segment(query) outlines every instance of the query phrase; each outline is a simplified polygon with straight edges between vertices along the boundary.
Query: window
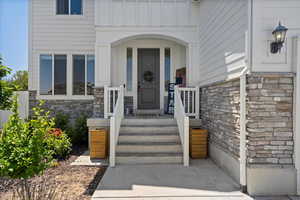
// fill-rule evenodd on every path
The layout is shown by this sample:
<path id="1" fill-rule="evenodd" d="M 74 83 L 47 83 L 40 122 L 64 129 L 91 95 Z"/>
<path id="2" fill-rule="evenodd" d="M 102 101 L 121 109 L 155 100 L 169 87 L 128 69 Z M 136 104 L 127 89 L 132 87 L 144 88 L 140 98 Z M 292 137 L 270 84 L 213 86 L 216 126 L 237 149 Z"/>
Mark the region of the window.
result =
<path id="1" fill-rule="evenodd" d="M 85 95 L 85 56 L 83 55 L 73 55 L 73 95 Z"/>
<path id="2" fill-rule="evenodd" d="M 165 90 L 168 91 L 168 86 L 170 82 L 171 78 L 171 53 L 170 48 L 165 48 Z"/>
<path id="3" fill-rule="evenodd" d="M 40 95 L 66 95 L 66 78 L 67 60 L 67 56 L 65 55 L 40 55 L 40 87 L 39 91 Z"/>
<path id="4" fill-rule="evenodd" d="M 52 55 L 41 55 L 40 58 L 40 95 L 52 95 Z"/>
<path id="5" fill-rule="evenodd" d="M 132 91 L 132 76 L 133 60 L 133 52 L 132 48 L 127 48 L 127 57 L 126 74 L 126 85 L 127 91 Z"/>
<path id="6" fill-rule="evenodd" d="M 65 55 L 54 55 L 54 95 L 66 95 L 66 79 L 67 61 L 67 56 Z"/>
<path id="7" fill-rule="evenodd" d="M 56 0 L 56 13 L 59 15 L 81 15 L 82 13 L 82 0 Z"/>
<path id="8" fill-rule="evenodd" d="M 94 66 L 95 60 L 93 55 L 86 55 L 88 56 L 82 55 L 73 55 L 73 95 L 93 95 L 94 81 L 95 83 L 94 76 Z"/>
<path id="9" fill-rule="evenodd" d="M 94 93 L 93 88 L 94 90 L 95 80 L 95 59 L 94 55 L 88 55 L 87 58 L 87 94 L 89 95 L 93 95 Z"/>

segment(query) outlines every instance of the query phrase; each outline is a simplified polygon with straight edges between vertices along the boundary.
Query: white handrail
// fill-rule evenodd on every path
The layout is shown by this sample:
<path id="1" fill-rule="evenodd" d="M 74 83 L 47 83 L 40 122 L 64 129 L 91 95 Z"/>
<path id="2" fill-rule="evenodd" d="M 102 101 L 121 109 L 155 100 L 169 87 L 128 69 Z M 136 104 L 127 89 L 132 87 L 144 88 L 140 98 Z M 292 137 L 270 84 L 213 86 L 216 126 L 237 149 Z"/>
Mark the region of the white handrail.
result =
<path id="1" fill-rule="evenodd" d="M 116 105 L 118 97 L 120 94 L 120 88 L 122 87 L 111 87 L 105 86 L 104 89 L 104 118 L 108 119 L 110 117 L 113 115 Z"/>
<path id="2" fill-rule="evenodd" d="M 177 122 L 178 127 L 181 141 L 183 149 L 183 156 L 184 166 L 189 166 L 189 118 L 186 113 L 181 98 L 180 92 L 178 86 L 175 86 L 175 101 L 174 112 L 174 116 Z"/>
<path id="3" fill-rule="evenodd" d="M 121 126 L 121 122 L 124 117 L 124 87 L 122 86 L 121 85 L 118 89 L 119 92 L 118 93 L 117 100 L 113 109 L 114 111 L 110 119 L 110 166 L 113 167 L 115 166 L 115 156 L 117 141 L 118 143 L 119 131 Z M 115 91 L 117 90 L 113 90 L 111 91 Z M 116 99 L 112 100 L 115 101 L 115 100 Z"/>
<path id="4" fill-rule="evenodd" d="M 177 87 L 178 92 L 180 97 L 182 101 L 184 110 L 187 116 L 191 117 L 195 117 L 197 120 L 199 117 L 199 103 L 200 105 L 199 98 L 199 87 L 195 87 L 181 88 Z"/>

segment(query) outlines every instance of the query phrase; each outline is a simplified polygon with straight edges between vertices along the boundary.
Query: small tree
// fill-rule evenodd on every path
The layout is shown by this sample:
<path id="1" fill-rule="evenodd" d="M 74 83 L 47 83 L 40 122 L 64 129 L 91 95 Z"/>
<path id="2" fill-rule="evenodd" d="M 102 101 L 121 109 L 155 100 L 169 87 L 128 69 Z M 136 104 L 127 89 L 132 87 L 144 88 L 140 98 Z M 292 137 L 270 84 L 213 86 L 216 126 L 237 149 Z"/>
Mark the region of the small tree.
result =
<path id="1" fill-rule="evenodd" d="M 12 101 L 11 102 L 11 97 L 13 93 L 13 88 L 11 88 L 6 80 L 2 80 L 11 73 L 11 69 L 3 65 L 2 64 L 2 59 L 0 54 L 0 110 L 6 110 L 10 108 Z"/>
<path id="2" fill-rule="evenodd" d="M 19 91 L 27 91 L 28 89 L 28 71 L 22 70 L 18 70 L 20 71 L 16 71 L 8 81 L 9 84 L 11 88 L 14 88 L 14 90 Z"/>
<path id="3" fill-rule="evenodd" d="M 53 151 L 46 145 L 47 135 L 53 124 L 53 120 L 49 120 L 49 113 L 45 113 L 40 107 L 34 108 L 34 117 L 30 120 L 26 122 L 19 118 L 17 98 L 15 95 L 13 99 L 12 109 L 13 113 L 4 127 L 0 140 L 0 176 L 16 179 L 21 179 L 26 188 L 28 185 L 27 179 L 40 174 L 51 165 Z"/>

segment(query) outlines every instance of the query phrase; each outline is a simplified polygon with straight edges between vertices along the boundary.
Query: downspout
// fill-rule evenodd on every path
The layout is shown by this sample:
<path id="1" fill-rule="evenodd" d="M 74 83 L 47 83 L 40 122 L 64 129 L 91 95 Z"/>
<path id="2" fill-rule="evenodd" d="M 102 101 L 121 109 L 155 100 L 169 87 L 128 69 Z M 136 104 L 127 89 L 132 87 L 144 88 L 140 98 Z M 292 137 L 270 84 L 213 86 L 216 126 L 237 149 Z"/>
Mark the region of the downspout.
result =
<path id="1" fill-rule="evenodd" d="M 246 101 L 247 91 L 247 74 L 251 73 L 252 63 L 252 54 L 253 46 L 252 48 L 253 41 L 252 43 L 253 23 L 253 0 L 248 0 L 248 31 L 246 31 L 245 36 L 245 67 L 241 73 L 240 78 L 240 181 L 241 191 L 245 193 L 246 191 L 247 193 L 247 131 L 246 127 L 247 119 L 247 105 Z"/>

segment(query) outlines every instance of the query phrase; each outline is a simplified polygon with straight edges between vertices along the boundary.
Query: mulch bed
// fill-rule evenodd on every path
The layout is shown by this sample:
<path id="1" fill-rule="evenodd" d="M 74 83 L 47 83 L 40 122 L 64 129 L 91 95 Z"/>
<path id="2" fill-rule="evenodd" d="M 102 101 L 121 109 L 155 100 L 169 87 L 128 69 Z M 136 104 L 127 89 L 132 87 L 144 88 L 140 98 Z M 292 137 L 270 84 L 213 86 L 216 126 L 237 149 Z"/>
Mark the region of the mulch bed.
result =
<path id="1" fill-rule="evenodd" d="M 59 194 L 63 194 L 63 199 L 69 200 L 90 200 L 92 195 L 101 179 L 107 167 L 91 166 L 71 166 L 70 164 L 82 153 L 87 149 L 82 147 L 74 150 L 73 151 L 68 159 L 63 161 L 59 161 L 57 166 L 50 168 L 45 171 L 43 175 L 30 179 L 30 183 L 35 184 L 39 184 L 46 180 L 47 184 L 45 185 L 48 187 L 53 187 L 53 185 L 57 185 L 56 190 Z M 10 199 L 13 191 L 20 183 L 20 180 L 15 180 L 0 178 L 0 199 Z"/>

